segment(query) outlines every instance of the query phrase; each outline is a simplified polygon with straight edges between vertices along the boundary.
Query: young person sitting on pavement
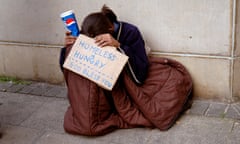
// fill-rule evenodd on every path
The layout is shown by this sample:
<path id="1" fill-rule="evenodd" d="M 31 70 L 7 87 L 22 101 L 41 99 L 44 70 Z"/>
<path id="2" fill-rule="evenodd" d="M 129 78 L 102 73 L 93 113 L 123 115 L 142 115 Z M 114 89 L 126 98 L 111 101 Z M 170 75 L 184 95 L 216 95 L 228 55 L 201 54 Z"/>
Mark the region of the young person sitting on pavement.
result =
<path id="1" fill-rule="evenodd" d="M 138 28 L 131 24 L 117 20 L 117 17 L 112 10 L 105 6 L 103 6 L 101 11 L 89 14 L 84 20 L 81 27 L 81 33 L 95 39 L 96 44 L 103 48 L 106 46 L 114 46 L 122 53 L 129 57 L 128 62 L 118 79 L 112 91 L 105 90 L 89 80 L 75 73 L 63 68 L 62 65 L 77 37 L 71 36 L 69 32 L 66 33 L 65 42 L 65 46 L 61 53 L 60 63 L 63 71 L 68 90 L 68 97 L 70 105 L 64 117 L 64 127 L 67 132 L 74 134 L 86 135 L 90 136 L 99 135 L 103 135 L 119 128 L 128 128 L 141 127 L 158 128 L 161 130 L 166 130 L 170 128 L 188 105 L 191 94 L 192 86 L 192 80 L 187 70 L 179 62 L 169 59 L 157 57 L 148 57 L 146 53 L 144 40 Z"/>

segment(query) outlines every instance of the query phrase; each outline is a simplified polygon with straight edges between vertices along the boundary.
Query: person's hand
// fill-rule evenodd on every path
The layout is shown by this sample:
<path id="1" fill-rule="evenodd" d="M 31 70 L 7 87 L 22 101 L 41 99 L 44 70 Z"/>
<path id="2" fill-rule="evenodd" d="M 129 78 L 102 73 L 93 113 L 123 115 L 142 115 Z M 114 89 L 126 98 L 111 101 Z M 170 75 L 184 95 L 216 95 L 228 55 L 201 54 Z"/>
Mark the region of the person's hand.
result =
<path id="1" fill-rule="evenodd" d="M 65 41 L 64 46 L 66 47 L 70 45 L 74 44 L 77 38 L 71 35 L 71 32 L 67 31 L 65 34 Z"/>
<path id="2" fill-rule="evenodd" d="M 121 45 L 120 44 L 117 40 L 113 38 L 111 34 L 101 34 L 95 37 L 95 43 L 100 47 L 108 46 L 112 46 L 117 48 Z"/>

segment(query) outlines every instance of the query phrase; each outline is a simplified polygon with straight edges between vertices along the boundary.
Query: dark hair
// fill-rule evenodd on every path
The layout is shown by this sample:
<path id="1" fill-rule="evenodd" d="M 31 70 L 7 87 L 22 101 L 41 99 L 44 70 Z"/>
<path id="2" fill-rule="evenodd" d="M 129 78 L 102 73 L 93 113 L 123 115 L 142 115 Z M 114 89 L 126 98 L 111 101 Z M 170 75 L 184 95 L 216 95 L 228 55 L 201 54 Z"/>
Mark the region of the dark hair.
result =
<path id="1" fill-rule="evenodd" d="M 117 17 L 113 11 L 108 7 L 105 5 L 104 4 L 101 10 L 102 13 L 107 17 L 108 17 L 108 18 L 112 23 L 117 22 Z"/>
<path id="2" fill-rule="evenodd" d="M 93 13 L 89 15 L 84 19 L 84 20 L 81 27 L 81 33 L 86 35 L 90 37 L 94 37 L 100 34 L 109 33 L 111 33 L 110 29 L 112 26 L 112 24 L 106 16 L 101 13 Z"/>
<path id="3" fill-rule="evenodd" d="M 94 37 L 100 34 L 109 33 L 113 34 L 113 30 L 110 29 L 113 27 L 113 22 L 115 22 L 117 21 L 117 17 L 116 16 L 112 11 L 113 10 L 109 9 L 105 4 L 102 8 L 101 12 L 92 13 L 87 16 L 83 21 L 81 28 L 81 33 L 86 35 L 90 37 Z"/>

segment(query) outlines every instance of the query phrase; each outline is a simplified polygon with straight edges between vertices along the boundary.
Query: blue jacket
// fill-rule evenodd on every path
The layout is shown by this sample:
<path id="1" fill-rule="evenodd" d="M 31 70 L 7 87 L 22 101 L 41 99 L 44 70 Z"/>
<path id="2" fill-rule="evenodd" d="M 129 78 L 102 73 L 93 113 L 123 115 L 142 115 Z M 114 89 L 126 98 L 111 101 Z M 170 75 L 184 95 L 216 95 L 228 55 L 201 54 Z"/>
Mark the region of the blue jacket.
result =
<path id="1" fill-rule="evenodd" d="M 148 58 L 146 54 L 145 45 L 145 43 L 140 32 L 137 27 L 131 24 L 123 22 L 119 22 L 119 27 L 116 34 L 114 34 L 114 37 L 120 42 L 120 46 L 119 50 L 123 53 L 125 53 L 129 58 L 129 60 L 127 64 L 128 69 L 130 72 L 134 81 L 139 84 L 142 84 L 144 81 L 147 75 L 149 63 L 148 62 Z"/>

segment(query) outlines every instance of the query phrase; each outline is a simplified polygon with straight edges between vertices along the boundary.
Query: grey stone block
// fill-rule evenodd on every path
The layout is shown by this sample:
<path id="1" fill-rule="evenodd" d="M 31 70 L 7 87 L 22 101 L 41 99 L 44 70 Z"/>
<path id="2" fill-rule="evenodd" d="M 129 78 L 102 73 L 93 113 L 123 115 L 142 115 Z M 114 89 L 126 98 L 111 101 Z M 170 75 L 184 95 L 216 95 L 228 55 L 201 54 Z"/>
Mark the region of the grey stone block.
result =
<path id="1" fill-rule="evenodd" d="M 63 88 L 59 91 L 61 92 L 57 94 L 56 97 L 67 98 L 67 88 Z"/>
<path id="2" fill-rule="evenodd" d="M 4 82 L 2 83 L 0 83 L 0 92 L 6 92 L 7 89 L 12 86 L 12 83 Z"/>
<path id="3" fill-rule="evenodd" d="M 195 100 L 193 103 L 191 108 L 190 109 L 189 113 L 192 114 L 200 115 L 204 115 L 210 104 L 210 103 L 205 101 Z"/>
<path id="4" fill-rule="evenodd" d="M 236 108 L 235 109 L 234 105 L 233 105 L 229 106 L 229 107 L 225 115 L 226 119 L 227 118 L 237 119 L 240 120 L 240 114 Z"/>
<path id="5" fill-rule="evenodd" d="M 13 84 L 11 87 L 7 88 L 7 92 L 13 92 L 14 93 L 19 91 L 26 86 L 22 84 Z"/>
<path id="6" fill-rule="evenodd" d="M 49 89 L 44 93 L 42 94 L 45 96 L 54 96 L 52 97 L 59 95 L 63 89 L 63 87 L 59 86 L 49 86 Z"/>
<path id="7" fill-rule="evenodd" d="M 225 116 L 225 111 L 228 105 L 229 104 L 220 103 L 216 103 L 212 102 L 210 105 L 208 110 L 207 111 L 206 115 L 209 116 L 224 118 Z"/>
<path id="8" fill-rule="evenodd" d="M 240 103 L 234 103 L 236 104 L 232 104 L 232 105 L 239 114 L 240 114 Z"/>
<path id="9" fill-rule="evenodd" d="M 43 93 L 45 93 L 52 87 L 50 87 L 47 85 L 39 85 L 41 86 L 34 87 L 32 91 L 29 92 L 29 94 L 41 96 L 45 94 Z"/>
<path id="10" fill-rule="evenodd" d="M 18 91 L 18 93 L 27 94 L 28 94 L 35 88 L 37 88 L 31 85 L 26 85 L 26 86 L 22 88 L 22 89 Z"/>

